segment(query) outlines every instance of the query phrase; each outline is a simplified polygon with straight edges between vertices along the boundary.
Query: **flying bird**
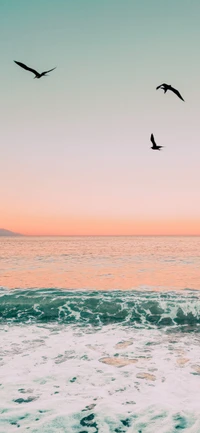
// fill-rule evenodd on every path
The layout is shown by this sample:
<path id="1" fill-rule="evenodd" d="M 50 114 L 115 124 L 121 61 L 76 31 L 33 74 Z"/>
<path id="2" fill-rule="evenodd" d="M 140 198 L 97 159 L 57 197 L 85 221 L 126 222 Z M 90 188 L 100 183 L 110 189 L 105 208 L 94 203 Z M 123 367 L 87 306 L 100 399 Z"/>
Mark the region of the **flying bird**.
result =
<path id="1" fill-rule="evenodd" d="M 155 141 L 154 136 L 152 133 L 150 139 L 152 143 L 152 145 L 151 149 L 154 150 L 159 150 L 160 151 L 163 146 L 161 146 L 157 145 Z"/>
<path id="2" fill-rule="evenodd" d="M 35 74 L 35 77 L 33 77 L 38 79 L 42 77 L 42 76 L 46 76 L 47 74 L 55 69 L 56 69 L 56 67 L 47 71 L 45 71 L 41 73 L 40 73 L 24 64 L 20 62 L 16 61 L 14 61 L 15 63 L 24 69 L 31 72 Z"/>
<path id="3" fill-rule="evenodd" d="M 172 86 L 165 83 L 162 84 L 155 89 L 157 90 L 161 88 L 163 91 L 164 89 L 164 93 L 165 93 L 169 90 L 170 90 L 175 94 L 183 101 L 184 101 L 184 100 L 180 93 L 177 89 L 173 88 Z"/>

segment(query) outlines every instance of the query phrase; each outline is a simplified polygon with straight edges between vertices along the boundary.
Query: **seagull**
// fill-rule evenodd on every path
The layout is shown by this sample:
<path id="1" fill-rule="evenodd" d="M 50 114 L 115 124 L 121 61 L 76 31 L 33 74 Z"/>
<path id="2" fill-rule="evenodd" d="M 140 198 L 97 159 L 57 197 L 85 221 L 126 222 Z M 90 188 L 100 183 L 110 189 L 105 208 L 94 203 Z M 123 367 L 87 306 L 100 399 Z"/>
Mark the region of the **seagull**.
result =
<path id="1" fill-rule="evenodd" d="M 56 67 L 47 71 L 45 71 L 41 73 L 40 73 L 33 69 L 20 62 L 16 61 L 14 61 L 15 63 L 24 69 L 29 71 L 35 74 L 34 80 L 36 78 L 38 79 L 42 77 L 42 76 L 46 76 L 47 73 L 53 71 L 55 68 L 56 70 Z"/>
<path id="2" fill-rule="evenodd" d="M 153 145 L 152 145 L 151 149 L 154 150 L 159 150 L 160 151 L 163 146 L 158 146 L 155 141 L 154 136 L 152 133 L 150 139 Z"/>
<path id="3" fill-rule="evenodd" d="M 172 85 L 169 85 L 165 83 L 162 84 L 155 89 L 157 90 L 161 88 L 163 91 L 164 89 L 164 93 L 168 92 L 166 91 L 168 90 L 172 90 L 170 91 L 174 92 L 183 102 L 184 100 L 181 95 L 179 91 L 171 86 Z"/>

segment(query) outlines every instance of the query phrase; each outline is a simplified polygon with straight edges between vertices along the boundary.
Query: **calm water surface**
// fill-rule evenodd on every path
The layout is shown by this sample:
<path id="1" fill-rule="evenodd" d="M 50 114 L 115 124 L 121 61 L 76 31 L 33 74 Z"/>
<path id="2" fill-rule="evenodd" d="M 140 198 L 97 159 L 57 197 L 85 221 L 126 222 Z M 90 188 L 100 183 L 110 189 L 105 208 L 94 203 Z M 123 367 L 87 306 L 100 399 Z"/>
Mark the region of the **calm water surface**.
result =
<path id="1" fill-rule="evenodd" d="M 134 289 L 173 290 L 188 288 L 200 289 L 200 237 L 63 237 L 58 238 L 0 238 L 0 285 L 9 288 L 46 288 L 88 289 L 107 290 L 119 289 L 128 290 Z"/>

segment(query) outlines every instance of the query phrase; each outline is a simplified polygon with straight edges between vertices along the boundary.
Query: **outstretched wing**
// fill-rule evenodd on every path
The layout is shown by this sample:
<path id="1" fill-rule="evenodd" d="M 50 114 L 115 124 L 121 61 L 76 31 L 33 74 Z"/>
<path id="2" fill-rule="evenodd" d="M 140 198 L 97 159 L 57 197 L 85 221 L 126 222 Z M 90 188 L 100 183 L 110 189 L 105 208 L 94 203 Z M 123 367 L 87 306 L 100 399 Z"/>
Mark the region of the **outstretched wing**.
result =
<path id="1" fill-rule="evenodd" d="M 172 87 L 171 88 L 170 90 L 176 94 L 181 100 L 185 102 L 180 93 L 178 90 Z"/>
<path id="2" fill-rule="evenodd" d="M 157 87 L 156 86 L 156 90 L 164 86 L 166 86 L 166 84 L 164 83 L 162 84 Z"/>
<path id="3" fill-rule="evenodd" d="M 38 75 L 38 72 L 35 70 L 20 62 L 16 61 L 14 61 L 15 63 L 24 69 L 29 71 L 35 74 L 36 75 Z"/>
<path id="4" fill-rule="evenodd" d="M 150 139 L 154 147 L 155 145 L 156 147 L 156 143 L 154 137 L 154 136 L 152 133 Z"/>
<path id="5" fill-rule="evenodd" d="M 57 68 L 55 67 L 47 71 L 42 72 L 41 75 L 41 76 L 46 74 L 54 70 L 55 69 Z"/>

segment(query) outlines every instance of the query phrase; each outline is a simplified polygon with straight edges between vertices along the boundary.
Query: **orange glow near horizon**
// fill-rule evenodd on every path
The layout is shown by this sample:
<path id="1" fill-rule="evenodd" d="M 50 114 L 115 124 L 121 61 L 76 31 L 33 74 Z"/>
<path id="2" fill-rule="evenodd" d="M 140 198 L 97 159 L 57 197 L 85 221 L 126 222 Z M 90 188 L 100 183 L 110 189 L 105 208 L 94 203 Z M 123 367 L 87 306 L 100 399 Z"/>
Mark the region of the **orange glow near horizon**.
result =
<path id="1" fill-rule="evenodd" d="M 19 216 L 14 219 L 10 217 L 8 218 L 3 218 L 3 224 L 1 221 L 1 227 L 12 231 L 21 233 L 25 235 L 36 236 L 56 235 L 77 236 L 95 235 L 100 236 L 141 235 L 191 235 L 196 236 L 200 235 L 200 222 L 196 219 L 186 219 L 182 220 L 178 219 L 169 219 L 151 220 L 125 218 L 121 219 L 117 218 L 73 217 L 47 217 L 22 218 Z"/>

